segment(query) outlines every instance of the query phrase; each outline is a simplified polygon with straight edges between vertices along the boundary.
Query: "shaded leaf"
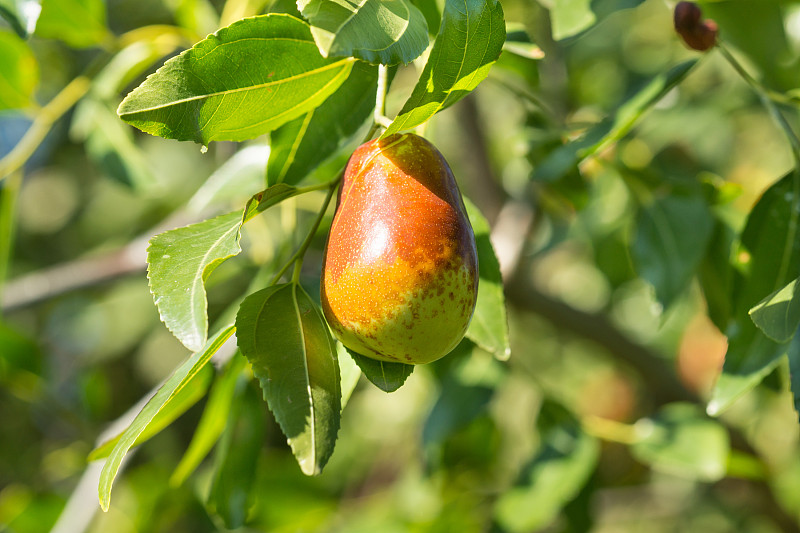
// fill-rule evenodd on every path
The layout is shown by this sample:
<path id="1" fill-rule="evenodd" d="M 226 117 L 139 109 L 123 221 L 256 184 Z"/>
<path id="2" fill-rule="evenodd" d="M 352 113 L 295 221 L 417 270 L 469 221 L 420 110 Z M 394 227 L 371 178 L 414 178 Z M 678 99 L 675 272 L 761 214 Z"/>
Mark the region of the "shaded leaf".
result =
<path id="1" fill-rule="evenodd" d="M 358 62 L 353 68 L 347 80 L 321 105 L 270 133 L 270 144 L 271 150 L 267 166 L 267 184 L 283 182 L 290 184 L 297 184 L 321 163 L 330 156 L 363 125 L 364 121 L 371 116 L 375 101 L 378 74 L 377 68 Z"/>
<path id="2" fill-rule="evenodd" d="M 439 8 L 439 3 L 435 0 L 411 0 L 411 2 L 418 8 L 425 18 L 429 35 L 436 35 L 439 30 L 442 14 Z"/>
<path id="3" fill-rule="evenodd" d="M 139 436 L 153 420 L 154 418 L 197 373 L 207 364 L 210 359 L 230 337 L 234 331 L 234 325 L 229 325 L 218 332 L 202 349 L 193 354 L 177 368 L 164 384 L 147 403 L 122 434 L 118 442 L 109 455 L 101 471 L 99 483 L 99 497 L 101 506 L 104 511 L 108 510 L 112 485 L 124 457 Z"/>
<path id="4" fill-rule="evenodd" d="M 563 413 L 558 422 L 542 429 L 542 444 L 539 452 L 527 466 L 518 483 L 500 495 L 495 508 L 495 519 L 506 530 L 514 533 L 534 531 L 546 526 L 556 518 L 560 510 L 577 495 L 589 478 L 598 461 L 600 448 L 597 440 L 582 431 L 578 422 Z M 551 404 L 545 404 L 543 411 L 552 409 Z"/>
<path id="5" fill-rule="evenodd" d="M 414 370 L 414 365 L 409 365 L 402 363 L 396 363 L 376 360 L 366 356 L 354 352 L 348 348 L 344 348 L 370 382 L 385 392 L 389 393 L 395 391 L 401 387 Z"/>
<path id="6" fill-rule="evenodd" d="M 352 59 L 329 60 L 320 56 L 306 23 L 288 15 L 272 14 L 244 19 L 222 29 L 170 60 L 129 94 L 119 106 L 118 113 L 123 120 L 146 132 L 167 138 L 193 141 L 204 144 L 216 140 L 247 140 L 268 132 L 318 106 L 345 81 L 354 63 Z"/>
<path id="7" fill-rule="evenodd" d="M 714 225 L 711 213 L 702 196 L 681 196 L 673 194 L 656 200 L 640 210 L 637 217 L 635 234 L 632 245 L 631 254 L 636 270 L 640 276 L 654 286 L 657 299 L 667 306 L 686 289 L 705 253 Z"/>
<path id="8" fill-rule="evenodd" d="M 215 471 L 210 490 L 208 502 L 210 508 L 221 516 L 227 528 L 234 529 L 244 526 L 248 510 L 255 496 L 251 489 L 256 473 L 256 466 L 266 431 L 263 404 L 256 391 L 249 385 L 249 381 L 240 377 L 236 391 L 227 420 L 227 424 L 215 456 Z"/>
<path id="9" fill-rule="evenodd" d="M 151 239 L 147 254 L 149 285 L 162 320 L 170 331 L 190 350 L 198 350 L 205 342 L 208 329 L 208 323 L 206 311 L 207 301 L 204 284 L 213 270 L 227 258 L 237 255 L 241 250 L 239 244 L 242 213 L 237 211 L 195 224 L 162 233 Z"/>
<path id="10" fill-rule="evenodd" d="M 341 386 L 342 395 L 341 402 L 342 411 L 344 409 L 356 387 L 362 373 L 362 371 L 350 355 L 345 347 L 337 340 L 336 345 L 337 359 L 340 370 Z"/>
<path id="11" fill-rule="evenodd" d="M 727 431 L 717 422 L 708 418 L 698 410 L 696 406 L 689 404 L 673 404 L 663 407 L 653 419 L 638 422 L 637 427 L 646 427 L 647 436 L 631 446 L 631 451 L 637 459 L 650 465 L 653 469 L 680 476 L 707 482 L 713 482 L 725 477 L 730 447 Z"/>
<path id="12" fill-rule="evenodd" d="M 206 393 L 211 382 L 213 371 L 204 367 L 176 393 L 170 400 L 153 418 L 142 432 L 137 437 L 132 447 L 137 446 L 148 440 L 170 425 L 174 421 L 200 400 Z M 90 453 L 87 460 L 92 461 L 107 457 L 116 446 L 124 432 L 123 432 L 104 442 Z"/>
<path id="13" fill-rule="evenodd" d="M 0 31 L 0 110 L 27 108 L 33 103 L 32 97 L 39 80 L 39 70 L 37 61 L 32 51 L 24 41 L 12 33 Z"/>
<path id="14" fill-rule="evenodd" d="M 558 41 L 576 34 L 592 26 L 595 22 L 596 18 L 591 8 L 591 0 L 553 0 L 550 10 L 553 40 Z"/>
<path id="15" fill-rule="evenodd" d="M 319 474 L 332 453 L 340 423 L 341 399 L 340 378 L 334 344 L 320 311 L 302 288 L 294 284 L 285 284 L 266 288 L 250 295 L 242 303 L 236 318 L 238 343 L 242 352 L 249 360 L 271 410 L 284 433 L 303 472 L 307 475 Z"/>
<path id="16" fill-rule="evenodd" d="M 106 6 L 104 0 L 48 0 L 42 3 L 42 8 L 35 31 L 37 36 L 62 40 L 73 48 L 84 48 L 97 45 L 110 38 L 111 35 L 106 25 Z"/>
<path id="17" fill-rule="evenodd" d="M 737 256 L 750 258 L 744 266 L 746 271 L 735 286 L 734 322 L 728 329 L 729 347 L 726 355 L 722 373 L 715 386 L 707 409 L 710 414 L 717 414 L 727 408 L 739 397 L 755 386 L 775 368 L 789 346 L 771 340 L 755 327 L 748 312 L 768 295 L 778 290 L 795 278 L 800 270 L 800 240 L 798 236 L 798 219 L 800 215 L 800 173 L 793 172 L 778 181 L 765 192 L 750 213 L 741 236 L 742 252 Z"/>
<path id="18" fill-rule="evenodd" d="M 301 12 L 311 25 L 311 31 L 322 55 L 326 57 L 335 56 L 352 56 L 374 64 L 395 65 L 401 63 L 408 63 L 420 55 L 428 45 L 427 25 L 424 16 L 409 0 L 333 0 L 310 0 L 302 2 Z"/>
<path id="19" fill-rule="evenodd" d="M 497 0 L 446 0 L 440 29 L 426 65 L 411 95 L 396 118 L 382 136 L 413 128 L 427 121 L 437 112 L 450 106 L 471 92 L 488 74 L 489 70 L 500 54 L 505 38 L 505 24 L 502 7 Z"/>
<path id="20" fill-rule="evenodd" d="M 790 386 L 792 393 L 795 412 L 800 416 L 800 335 L 795 334 L 792 339 L 787 350 L 790 375 Z"/>
<path id="21" fill-rule="evenodd" d="M 780 343 L 790 341 L 800 324 L 800 285 L 797 278 L 787 285 L 771 294 L 748 311 L 750 317 L 763 333 L 773 340 Z"/>
<path id="22" fill-rule="evenodd" d="M 216 378 L 190 444 L 170 478 L 169 484 L 174 487 L 181 485 L 198 466 L 217 442 L 225 429 L 228 416 L 238 381 L 246 362 L 245 358 L 237 353 L 232 358 L 223 371 Z"/>
<path id="23" fill-rule="evenodd" d="M 717 219 L 705 256 L 698 270 L 700 284 L 702 288 L 706 303 L 708 316 L 720 331 L 726 331 L 733 313 L 733 304 L 731 292 L 733 285 L 733 270 L 731 266 L 731 256 L 734 241 L 737 237 L 736 232 L 726 223 L 721 220 Z"/>
<path id="24" fill-rule="evenodd" d="M 476 240 L 478 254 L 479 276 L 478 294 L 475 311 L 466 333 L 467 337 L 482 348 L 494 354 L 498 359 L 507 360 L 510 355 L 510 349 L 503 283 L 499 264 L 490 240 L 490 228 L 488 222 L 473 203 L 465 198 L 464 201 Z"/>
<path id="25" fill-rule="evenodd" d="M 559 179 L 575 168 L 579 161 L 597 153 L 625 136 L 633 127 L 642 115 L 649 110 L 682 81 L 698 61 L 691 59 L 677 65 L 665 73 L 657 76 L 616 110 L 614 116 L 602 121 L 588 130 L 583 136 L 556 149 L 536 167 L 532 176 L 534 180 L 551 182 Z"/>
<path id="26" fill-rule="evenodd" d="M 34 32 L 41 10 L 41 0 L 0 0 L 0 17 L 6 20 L 18 35 L 23 38 L 26 38 Z"/>

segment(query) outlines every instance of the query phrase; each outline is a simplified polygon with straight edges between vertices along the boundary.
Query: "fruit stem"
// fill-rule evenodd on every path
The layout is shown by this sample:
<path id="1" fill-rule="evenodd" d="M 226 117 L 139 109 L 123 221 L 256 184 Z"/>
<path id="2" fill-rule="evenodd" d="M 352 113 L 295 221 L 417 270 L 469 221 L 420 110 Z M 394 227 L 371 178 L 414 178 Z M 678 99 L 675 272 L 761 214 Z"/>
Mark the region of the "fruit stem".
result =
<path id="1" fill-rule="evenodd" d="M 388 66 L 381 64 L 378 67 L 378 80 L 376 96 L 376 104 L 374 110 L 373 123 L 387 129 L 391 123 L 391 120 L 385 116 L 386 98 L 388 87 Z"/>
<path id="2" fill-rule="evenodd" d="M 300 269 L 302 265 L 302 260 L 316 233 L 326 212 L 332 198 L 344 174 L 344 169 L 335 179 L 328 182 L 328 191 L 325 199 L 312 226 L 300 247 L 298 249 L 287 262 L 273 278 L 269 286 L 276 284 L 291 266 L 295 266 L 292 278 L 292 283 L 298 283 L 299 279 Z"/>
<path id="3" fill-rule="evenodd" d="M 782 129 L 790 144 L 795 162 L 796 168 L 800 169 L 800 141 L 786 119 L 770 96 L 770 92 L 758 81 L 749 74 L 722 43 L 718 41 L 716 46 L 725 58 L 756 93 L 761 102 L 781 129 Z"/>

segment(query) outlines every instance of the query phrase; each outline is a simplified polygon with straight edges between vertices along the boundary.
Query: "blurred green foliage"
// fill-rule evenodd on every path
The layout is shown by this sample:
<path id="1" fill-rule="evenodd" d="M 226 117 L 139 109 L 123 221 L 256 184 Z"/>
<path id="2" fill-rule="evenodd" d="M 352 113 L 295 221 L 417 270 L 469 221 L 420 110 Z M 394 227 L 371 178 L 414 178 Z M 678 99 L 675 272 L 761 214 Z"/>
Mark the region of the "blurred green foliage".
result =
<path id="1" fill-rule="evenodd" d="M 390 395 L 361 378 L 345 408 L 336 448 L 321 476 L 303 476 L 251 376 L 218 373 L 208 396 L 128 456 L 107 514 L 97 504 L 98 463 L 86 464 L 93 448 L 125 427 L 107 427 L 158 386 L 186 357 L 186 350 L 161 324 L 144 276 L 144 236 L 240 208 L 261 186 L 267 158 L 259 144 L 212 143 L 205 154 L 197 146 L 147 136 L 114 119 L 120 99 L 168 58 L 222 25 L 255 13 L 295 10 L 291 1 L 44 0 L 34 35 L 22 40 L 32 18 L 18 6 L 38 3 L 0 1 L 0 11 L 14 23 L 0 22 L 0 158 L 8 156 L 46 104 L 74 78 L 94 78 L 72 111 L 56 121 L 18 176 L 18 194 L 11 176 L 0 183 L 0 243 L 14 246 L 10 263 L 0 253 L 0 273 L 6 271 L 0 339 L 0 531 L 176 532 L 239 531 L 297 532 L 734 531 L 797 531 L 800 526 L 800 451 L 788 369 L 798 365 L 797 337 L 789 349 L 790 363 L 777 358 L 763 384 L 746 392 L 716 419 L 703 412 L 725 353 L 728 324 L 774 290 L 770 288 L 739 301 L 730 287 L 749 273 L 748 254 L 735 239 L 760 196 L 793 167 L 791 148 L 752 90 L 716 50 L 700 57 L 680 43 L 672 28 L 671 2 L 663 0 L 502 0 L 506 21 L 523 26 L 530 37 L 527 56 L 507 50 L 474 94 L 431 120 L 425 134 L 446 156 L 464 191 L 491 221 L 500 263 L 515 258 L 505 281 L 512 357 L 502 363 L 466 339 L 451 356 L 417 369 Z M 721 36 L 749 71 L 782 99 L 781 109 L 792 126 L 797 125 L 800 4 L 790 1 L 700 1 L 705 14 L 718 21 Z M 230 314 L 229 305 L 285 264 L 314 218 L 324 195 L 315 192 L 287 200 L 243 226 L 241 255 L 219 266 L 207 281 L 210 324 Z M 400 66 L 389 94 L 387 115 L 398 114 L 422 67 Z M 314 237 L 301 278 L 310 295 L 316 295 L 325 231 Z M 210 456 L 188 460 L 197 470 L 174 475 L 199 426 L 203 453 L 220 437 Z M 309 186 L 330 179 L 347 155 L 345 150 L 303 180 Z M 664 78 L 653 108 L 640 116 L 630 108 Z M 418 2 L 432 32 L 444 2 Z M 200 423 L 206 408 L 228 406 L 227 419 Z M 619 137 L 599 146 L 591 132 L 619 131 Z M 208 184 L 241 179 L 222 193 Z M 681 64 L 686 78 L 668 77 Z"/>

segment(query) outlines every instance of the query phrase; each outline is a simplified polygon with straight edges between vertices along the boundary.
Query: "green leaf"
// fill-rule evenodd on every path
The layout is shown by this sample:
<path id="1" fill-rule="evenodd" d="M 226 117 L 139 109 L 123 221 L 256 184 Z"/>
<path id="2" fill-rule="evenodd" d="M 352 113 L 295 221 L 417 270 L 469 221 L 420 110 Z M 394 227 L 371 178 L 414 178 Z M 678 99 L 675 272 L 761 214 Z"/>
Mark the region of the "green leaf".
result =
<path id="1" fill-rule="evenodd" d="M 232 358 L 223 371 L 216 378 L 202 415 L 190 444 L 170 478 L 169 484 L 174 487 L 180 486 L 199 465 L 219 439 L 226 427 L 226 423 L 233 399 L 237 382 L 246 364 L 246 359 L 237 353 Z"/>
<path id="2" fill-rule="evenodd" d="M 503 284 L 499 264 L 490 240 L 490 228 L 488 222 L 473 203 L 465 198 L 464 201 L 476 240 L 478 254 L 479 276 L 479 282 L 476 306 L 471 322 L 465 335 L 482 348 L 492 353 L 500 360 L 507 360 L 510 355 L 510 347 Z"/>
<path id="3" fill-rule="evenodd" d="M 444 3 L 436 0 L 411 0 L 411 2 L 418 8 L 425 18 L 429 35 L 435 35 L 438 33 L 441 21 L 442 14 L 440 10 L 440 4 Z"/>
<path id="4" fill-rule="evenodd" d="M 635 268 L 641 277 L 654 286 L 657 298 L 666 307 L 686 289 L 702 259 L 712 233 L 714 224 L 712 215 L 703 197 L 699 195 L 686 196 L 672 195 L 656 199 L 639 211 L 631 252 Z"/>
<path id="5" fill-rule="evenodd" d="M 373 359 L 355 352 L 345 347 L 346 351 L 355 362 L 369 381 L 383 391 L 388 393 L 393 392 L 401 387 L 414 370 L 414 365 L 381 361 Z"/>
<path id="6" fill-rule="evenodd" d="M 578 162 L 599 152 L 624 137 L 634 126 L 645 112 L 647 112 L 683 80 L 697 63 L 697 59 L 690 59 L 672 68 L 667 72 L 657 76 L 643 87 L 639 92 L 617 109 L 614 116 L 602 121 L 588 130 L 583 136 L 556 149 L 535 168 L 532 179 L 538 181 L 555 182 L 577 166 Z"/>
<path id="7" fill-rule="evenodd" d="M 34 32 L 41 10 L 41 0 L 0 0 L 0 16 L 7 21 L 18 35 L 23 38 L 27 38 Z"/>
<path id="8" fill-rule="evenodd" d="M 596 21 L 595 15 L 591 8 L 591 0 L 553 0 L 550 10 L 553 39 L 557 41 L 577 34 L 593 25 Z"/>
<path id="9" fill-rule="evenodd" d="M 411 95 L 396 118 L 382 136 L 413 128 L 425 122 L 438 112 L 450 106 L 471 92 L 487 75 L 492 65 L 499 57 L 505 38 L 505 24 L 502 7 L 497 0 L 446 0 L 441 27 L 424 70 Z"/>
<path id="10" fill-rule="evenodd" d="M 800 335 L 795 334 L 790 343 L 787 352 L 789 364 L 790 386 L 792 392 L 795 411 L 800 415 Z"/>
<path id="11" fill-rule="evenodd" d="M 188 206 L 191 211 L 199 213 L 211 206 L 239 200 L 249 192 L 260 189 L 263 185 L 264 179 L 264 171 L 270 152 L 270 147 L 262 143 L 244 147 L 234 154 L 215 170 L 195 193 L 189 201 Z"/>
<path id="12" fill-rule="evenodd" d="M 151 438 L 167 427 L 201 399 L 206 394 L 214 372 L 204 367 L 177 392 L 173 396 L 170 400 L 153 418 L 142 432 L 137 437 L 132 447 L 138 446 Z M 107 457 L 119 442 L 124 432 L 121 432 L 114 437 L 104 442 L 89 453 L 87 460 L 92 461 Z"/>
<path id="13" fill-rule="evenodd" d="M 306 23 L 288 15 L 272 14 L 240 20 L 199 42 L 190 49 L 171 59 L 127 96 L 119 106 L 118 113 L 123 120 L 146 132 L 170 139 L 189 140 L 204 144 L 216 140 L 240 141 L 254 138 L 272 130 L 318 106 L 346 80 L 354 63 L 353 59 L 326 60 L 319 53 Z"/>
<path id="14" fill-rule="evenodd" d="M 475 349 L 469 341 L 465 341 L 455 350 L 468 349 L 469 353 L 461 353 L 452 370 L 448 372 L 443 380 L 439 396 L 424 424 L 422 435 L 423 442 L 427 444 L 441 442 L 455 433 L 486 412 L 488 406 L 504 376 L 502 365 L 497 360 L 486 353 Z"/>
<path id="15" fill-rule="evenodd" d="M 264 442 L 266 427 L 263 405 L 256 391 L 249 386 L 249 381 L 240 378 L 230 413 L 227 416 L 227 425 L 215 457 L 215 472 L 208 499 L 209 507 L 221 516 L 228 529 L 235 529 L 244 525 L 249 507 L 252 505 L 255 495 L 251 489 L 255 478 L 257 461 Z"/>
<path id="16" fill-rule="evenodd" d="M 506 27 L 506 38 L 503 47 L 503 51 L 528 59 L 542 59 L 544 54 L 540 47 L 536 45 L 528 33 L 523 24 L 517 23 L 508 23 Z"/>
<path id="17" fill-rule="evenodd" d="M 146 160 L 133 139 L 132 131 L 124 125 L 106 103 L 95 97 L 89 96 L 80 101 L 74 111 L 70 132 L 72 139 L 79 142 L 85 142 L 86 150 L 91 159 L 110 176 L 138 191 L 145 191 L 156 186 L 156 180 Z"/>
<path id="18" fill-rule="evenodd" d="M 362 371 L 350 355 L 345 347 L 340 342 L 336 341 L 336 345 L 337 359 L 340 370 L 342 398 L 341 399 L 341 408 L 344 409 L 356 387 L 362 373 Z"/>
<path id="19" fill-rule="evenodd" d="M 750 213 L 741 237 L 742 250 L 737 257 L 749 256 L 749 260 L 742 267 L 746 272 L 735 287 L 734 322 L 728 330 L 729 345 L 722 371 L 713 391 L 707 410 L 711 414 L 716 415 L 728 407 L 739 397 L 758 384 L 778 363 L 787 350 L 787 344 L 773 341 L 756 328 L 749 315 L 749 311 L 768 295 L 787 285 L 800 271 L 800 240 L 798 236 L 798 224 L 800 216 L 800 172 L 793 172 L 782 178 L 765 192 Z"/>
<path id="20" fill-rule="evenodd" d="M 151 239 L 147 254 L 149 285 L 162 320 L 170 331 L 190 350 L 196 351 L 205 343 L 208 329 L 207 302 L 204 283 L 216 267 L 228 258 L 237 255 L 241 250 L 239 244 L 242 213 L 237 211 L 195 224 L 162 233 Z"/>
<path id="21" fill-rule="evenodd" d="M 506 530 L 512 533 L 535 531 L 547 526 L 557 517 L 560 510 L 575 497 L 588 480 L 598 461 L 600 448 L 596 439 L 584 433 L 577 422 L 564 413 L 558 422 L 543 429 L 541 437 L 542 441 L 540 451 L 526 468 L 517 484 L 501 494 L 495 508 L 495 519 Z M 542 416 L 550 416 L 544 412 L 551 409 L 551 404 L 545 404 Z"/>
<path id="22" fill-rule="evenodd" d="M 260 383 L 269 406 L 284 433 L 303 472 L 307 475 L 319 474 L 332 453 L 340 424 L 341 396 L 339 369 L 334 344 L 320 311 L 301 287 L 291 283 L 267 288 L 250 295 L 242 303 L 236 318 L 238 343 L 242 352 L 249 360 Z"/>
<path id="23" fill-rule="evenodd" d="M 17 109 L 29 107 L 33 102 L 32 98 L 39 81 L 39 70 L 37 61 L 32 51 L 24 41 L 12 33 L 0 31 L 0 110 L 7 109 Z"/>
<path id="24" fill-rule="evenodd" d="M 122 434 L 118 442 L 109 455 L 101 471 L 99 483 L 99 497 L 101 506 L 104 511 L 108 510 L 112 485 L 123 459 L 140 434 L 145 430 L 155 417 L 192 379 L 205 365 L 234 332 L 234 326 L 230 325 L 221 330 L 200 350 L 193 354 L 182 364 L 175 371 L 164 384 L 147 403 Z"/>
<path id="25" fill-rule="evenodd" d="M 346 81 L 321 105 L 270 133 L 270 154 L 267 166 L 267 184 L 274 184 L 282 182 L 290 184 L 298 183 L 327 158 L 335 153 L 340 146 L 357 132 L 374 109 L 378 75 L 377 68 L 359 62 L 355 65 Z"/>
<path id="26" fill-rule="evenodd" d="M 689 404 L 671 404 L 663 408 L 653 419 L 637 422 L 637 428 L 642 428 L 648 435 L 631 446 L 631 451 L 638 460 L 650 465 L 653 469 L 680 476 L 707 482 L 713 482 L 725 478 L 730 447 L 727 431 L 718 422 L 709 419 L 697 410 L 696 406 Z"/>
<path id="27" fill-rule="evenodd" d="M 708 316 L 720 331 L 726 331 L 733 312 L 733 301 L 732 292 L 734 271 L 731 265 L 731 256 L 734 240 L 738 239 L 736 232 L 724 221 L 717 219 L 705 256 L 698 271 L 700 282 L 707 306 Z"/>
<path id="28" fill-rule="evenodd" d="M 302 2 L 301 12 L 311 25 L 311 31 L 322 55 L 326 57 L 335 56 L 352 56 L 374 64 L 395 65 L 401 63 L 408 63 L 420 55 L 428 46 L 427 24 L 423 14 L 408 0 L 310 0 Z"/>
<path id="29" fill-rule="evenodd" d="M 782 343 L 790 340 L 800 325 L 800 284 L 797 278 L 787 285 L 771 294 L 749 310 L 750 317 L 763 333 L 776 342 Z"/>
<path id="30" fill-rule="evenodd" d="M 46 0 L 43 4 L 36 28 L 36 35 L 40 37 L 58 39 L 63 41 L 73 48 L 84 48 L 97 45 L 112 37 L 106 25 L 106 6 L 104 0 Z"/>

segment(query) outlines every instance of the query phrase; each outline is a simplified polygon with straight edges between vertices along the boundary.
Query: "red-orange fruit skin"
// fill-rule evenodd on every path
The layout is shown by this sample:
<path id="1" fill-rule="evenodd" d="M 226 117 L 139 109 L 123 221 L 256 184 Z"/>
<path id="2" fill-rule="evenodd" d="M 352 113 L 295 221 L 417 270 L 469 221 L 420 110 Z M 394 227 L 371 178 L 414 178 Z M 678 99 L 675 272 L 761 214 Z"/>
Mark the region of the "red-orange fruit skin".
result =
<path id="1" fill-rule="evenodd" d="M 478 268 L 475 240 L 454 176 L 443 156 L 431 143 L 413 134 L 398 134 L 363 144 L 352 155 L 346 168 L 326 248 L 321 284 L 321 301 L 325 316 L 335 335 L 345 346 L 358 353 L 378 360 L 416 364 L 431 362 L 449 353 L 463 337 L 473 313 L 477 296 Z"/>

